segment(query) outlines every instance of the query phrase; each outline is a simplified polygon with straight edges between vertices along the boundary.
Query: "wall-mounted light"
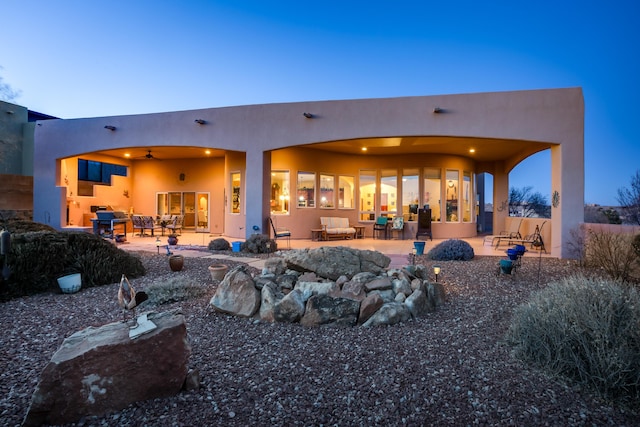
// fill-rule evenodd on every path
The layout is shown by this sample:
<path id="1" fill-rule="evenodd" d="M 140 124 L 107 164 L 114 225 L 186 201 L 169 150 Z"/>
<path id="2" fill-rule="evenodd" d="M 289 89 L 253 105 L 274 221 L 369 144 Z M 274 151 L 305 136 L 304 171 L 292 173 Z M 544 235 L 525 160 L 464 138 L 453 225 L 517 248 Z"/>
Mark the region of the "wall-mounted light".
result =
<path id="1" fill-rule="evenodd" d="M 15 112 L 11 110 L 8 110 L 7 109 L 6 114 L 13 115 L 14 113 Z"/>
<path id="2" fill-rule="evenodd" d="M 109 130 L 111 131 L 115 131 L 116 129 L 116 127 L 111 125 L 105 125 L 104 128 Z"/>
<path id="3" fill-rule="evenodd" d="M 179 180 L 181 181 L 185 181 L 185 173 L 180 173 L 179 176 Z"/>
<path id="4" fill-rule="evenodd" d="M 198 124 L 203 125 L 207 123 L 205 120 L 201 119 L 195 119 L 194 122 Z"/>
<path id="5" fill-rule="evenodd" d="M 434 107 L 433 112 L 433 113 L 440 114 L 438 113 L 442 113 L 445 111 L 442 108 L 438 107 Z"/>
<path id="6" fill-rule="evenodd" d="M 304 117 L 309 119 L 312 118 L 313 118 L 313 114 L 306 112 L 304 112 L 303 115 Z"/>
<path id="7" fill-rule="evenodd" d="M 437 265 L 433 267 L 433 269 L 435 276 L 435 281 L 437 284 L 438 280 L 438 275 L 439 275 L 441 271 L 441 267 Z"/>

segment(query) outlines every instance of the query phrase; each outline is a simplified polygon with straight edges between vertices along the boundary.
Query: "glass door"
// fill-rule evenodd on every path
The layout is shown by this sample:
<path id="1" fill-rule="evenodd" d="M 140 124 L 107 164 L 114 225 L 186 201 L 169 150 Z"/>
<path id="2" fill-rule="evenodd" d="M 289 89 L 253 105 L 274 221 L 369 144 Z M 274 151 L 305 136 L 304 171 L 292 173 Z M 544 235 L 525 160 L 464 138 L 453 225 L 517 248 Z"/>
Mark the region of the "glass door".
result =
<path id="1" fill-rule="evenodd" d="M 192 229 L 196 227 L 196 199 L 195 192 L 183 192 L 183 207 L 184 221 L 183 226 L 188 229 Z"/>
<path id="2" fill-rule="evenodd" d="M 210 232 L 209 219 L 209 192 L 197 192 L 196 195 L 197 212 L 196 215 L 196 232 Z"/>

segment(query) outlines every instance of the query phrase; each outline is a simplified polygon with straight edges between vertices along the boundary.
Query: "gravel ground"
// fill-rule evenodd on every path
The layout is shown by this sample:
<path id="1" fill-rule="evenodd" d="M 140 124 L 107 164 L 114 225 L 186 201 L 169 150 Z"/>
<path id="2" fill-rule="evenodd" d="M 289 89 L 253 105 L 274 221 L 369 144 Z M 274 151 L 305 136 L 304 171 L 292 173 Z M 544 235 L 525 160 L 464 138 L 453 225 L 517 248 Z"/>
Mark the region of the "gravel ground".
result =
<path id="1" fill-rule="evenodd" d="M 542 259 L 539 276 L 537 258 L 526 258 L 517 276 L 495 276 L 497 259 L 477 257 L 471 262 L 443 262 L 440 278 L 448 292 L 446 305 L 425 318 L 394 326 L 374 328 L 306 328 L 299 325 L 269 324 L 215 313 L 207 305 L 217 286 L 206 271 L 211 259 L 186 258 L 183 272 L 170 272 L 166 256 L 141 252 L 149 275 L 131 281 L 138 290 L 160 278 L 172 275 L 188 275 L 208 289 L 206 297 L 161 306 L 158 310 L 181 308 L 186 318 L 192 351 L 190 366 L 201 371 L 202 388 L 173 397 L 135 403 L 116 413 L 84 419 L 75 425 L 120 426 L 247 426 L 251 425 L 278 426 L 327 425 L 351 426 L 395 425 L 502 425 L 525 426 L 640 425 L 639 413 L 598 400 L 586 391 L 557 382 L 515 360 L 501 340 L 508 327 L 513 308 L 535 290 L 538 277 L 543 284 L 576 271 L 576 265 L 558 259 Z M 2 425 L 19 425 L 23 420 L 40 373 L 64 338 L 81 329 L 120 320 L 121 313 L 116 301 L 117 284 L 87 289 L 73 295 L 47 294 L 0 303 L 0 367 L 0 419 Z"/>

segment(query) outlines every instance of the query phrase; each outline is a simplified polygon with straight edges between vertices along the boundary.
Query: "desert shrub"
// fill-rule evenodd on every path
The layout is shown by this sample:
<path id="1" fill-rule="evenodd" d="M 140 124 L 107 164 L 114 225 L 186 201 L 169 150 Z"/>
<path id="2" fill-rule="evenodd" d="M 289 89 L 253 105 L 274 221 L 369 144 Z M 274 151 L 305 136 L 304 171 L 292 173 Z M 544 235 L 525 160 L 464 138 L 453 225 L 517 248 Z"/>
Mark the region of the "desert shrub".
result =
<path id="1" fill-rule="evenodd" d="M 148 296 L 148 304 L 158 306 L 164 304 L 198 298 L 203 296 L 208 292 L 206 287 L 195 283 L 187 277 L 183 276 L 174 276 L 156 282 L 144 288 Z"/>
<path id="2" fill-rule="evenodd" d="M 462 260 L 467 261 L 473 259 L 474 255 L 473 249 L 466 241 L 455 239 L 450 239 L 440 243 L 430 250 L 427 254 L 428 259 L 440 261 L 457 260 Z"/>
<path id="3" fill-rule="evenodd" d="M 246 241 L 241 244 L 241 250 L 256 254 L 273 252 L 277 249 L 277 245 L 275 240 L 269 238 L 269 236 L 262 234 L 252 234 Z M 270 248 L 267 248 L 267 243 L 270 243 Z"/>
<path id="4" fill-rule="evenodd" d="M 640 261 L 640 234 L 637 234 L 633 239 L 632 244 L 632 248 L 638 260 Z"/>
<path id="5" fill-rule="evenodd" d="M 217 238 L 209 242 L 208 246 L 208 250 L 215 251 L 223 251 L 232 249 L 230 244 L 226 239 L 222 238 Z"/>
<path id="6" fill-rule="evenodd" d="M 634 236 L 627 233 L 615 233 L 602 231 L 588 230 L 585 237 L 584 256 L 584 264 L 588 267 L 600 269 L 606 273 L 612 279 L 627 282 L 633 278 L 632 276 L 634 264 L 637 262 L 638 256 L 633 248 Z"/>
<path id="7" fill-rule="evenodd" d="M 563 377 L 590 388 L 606 398 L 640 399 L 640 305 L 640 295 L 635 288 L 622 285 L 609 279 L 586 278 L 574 275 L 533 294 L 528 302 L 516 308 L 512 322 L 506 335 L 506 341 L 514 347 L 515 355 L 522 360 L 542 368 L 551 374 Z"/>
<path id="8" fill-rule="evenodd" d="M 20 234 L 28 232 L 43 231 L 56 231 L 54 228 L 48 225 L 23 219 L 14 219 L 8 219 L 4 221 L 0 219 L 0 229 L 5 229 L 14 234 Z"/>
<path id="9" fill-rule="evenodd" d="M 11 249 L 6 262 L 12 273 L 4 285 L 3 298 L 30 295 L 41 292 L 59 290 L 56 279 L 63 275 L 77 272 L 82 273 L 83 287 L 88 287 L 118 282 L 123 273 L 130 277 L 137 277 L 145 274 L 145 269 L 140 259 L 134 255 L 117 248 L 111 243 L 95 235 L 81 232 L 61 232 L 40 231 L 12 235 Z"/>

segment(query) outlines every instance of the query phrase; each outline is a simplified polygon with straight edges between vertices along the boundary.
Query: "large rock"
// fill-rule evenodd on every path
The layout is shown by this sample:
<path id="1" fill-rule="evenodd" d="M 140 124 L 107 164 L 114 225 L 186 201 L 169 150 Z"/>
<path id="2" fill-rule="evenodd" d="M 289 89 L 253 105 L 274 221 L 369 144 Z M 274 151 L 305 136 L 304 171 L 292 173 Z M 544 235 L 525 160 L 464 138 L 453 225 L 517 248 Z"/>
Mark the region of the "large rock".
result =
<path id="1" fill-rule="evenodd" d="M 299 321 L 305 311 L 305 304 L 310 295 L 311 294 L 306 294 L 299 290 L 295 289 L 288 294 L 274 305 L 273 310 L 273 316 L 275 321 L 282 322 L 291 323 Z"/>
<path id="2" fill-rule="evenodd" d="M 412 294 L 408 296 L 404 302 L 407 306 L 413 317 L 417 318 L 426 316 L 429 313 L 435 311 L 435 307 L 431 300 L 428 297 L 428 293 L 423 287 L 419 287 L 421 288 L 416 289 Z"/>
<path id="3" fill-rule="evenodd" d="M 352 277 L 358 273 L 363 272 L 370 272 L 376 274 L 383 272 L 389 265 L 391 261 L 388 257 L 378 251 L 361 250 L 345 247 L 322 247 L 318 248 L 287 251 L 285 255 L 285 259 L 289 268 L 299 271 L 311 271 L 322 277 L 336 281 L 343 274 L 348 277 Z"/>
<path id="4" fill-rule="evenodd" d="M 335 298 L 325 294 L 320 294 L 313 296 L 307 300 L 306 307 L 304 314 L 300 320 L 300 323 L 305 326 L 318 326 L 322 325 L 343 326 L 355 326 L 358 316 L 360 303 L 351 299 L 341 298 Z"/>
<path id="5" fill-rule="evenodd" d="M 220 284 L 210 302 L 214 309 L 218 311 L 244 317 L 251 317 L 256 313 L 260 305 L 260 292 L 256 287 L 252 277 L 247 272 L 245 266 L 240 266 L 231 270 Z"/>
<path id="6" fill-rule="evenodd" d="M 391 325 L 409 320 L 411 318 L 411 314 L 408 308 L 404 303 L 397 302 L 387 302 L 362 325 L 366 327 L 385 325 Z"/>
<path id="7" fill-rule="evenodd" d="M 134 339 L 129 338 L 129 325 L 122 322 L 111 323 L 97 328 L 93 327 L 77 332 L 66 339 L 42 372 L 23 425 L 32 426 L 47 424 L 63 424 L 75 422 L 86 416 L 100 415 L 121 409 L 134 402 L 175 395 L 181 390 L 187 376 L 190 351 L 184 316 L 166 313 L 149 313 L 148 317 L 158 328 Z"/>
<path id="8" fill-rule="evenodd" d="M 259 312 L 259 316 L 261 320 L 271 322 L 275 322 L 274 311 L 273 311 L 276 304 L 279 301 L 285 296 L 274 283 L 273 285 L 266 285 L 262 288 L 261 295 L 261 302 Z"/>
<path id="9" fill-rule="evenodd" d="M 376 293 L 372 293 L 363 300 L 360 305 L 360 309 L 358 323 L 363 324 L 385 303 L 380 295 Z"/>

